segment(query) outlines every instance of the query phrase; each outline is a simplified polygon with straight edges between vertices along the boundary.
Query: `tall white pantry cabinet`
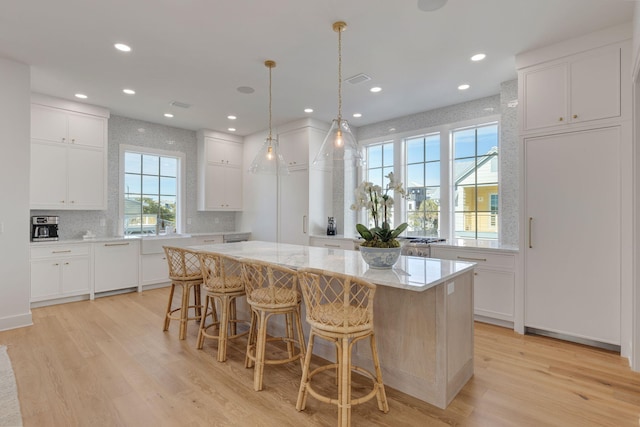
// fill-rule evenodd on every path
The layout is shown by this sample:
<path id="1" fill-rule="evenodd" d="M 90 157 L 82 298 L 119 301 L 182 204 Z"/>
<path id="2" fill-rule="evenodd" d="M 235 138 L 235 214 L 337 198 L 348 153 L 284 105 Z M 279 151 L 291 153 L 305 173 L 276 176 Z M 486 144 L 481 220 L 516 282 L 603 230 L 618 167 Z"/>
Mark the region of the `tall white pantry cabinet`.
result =
<path id="1" fill-rule="evenodd" d="M 523 54 L 517 58 L 519 89 L 519 115 L 522 167 L 521 232 L 524 278 L 523 290 L 524 314 L 522 321 L 525 330 L 616 349 L 621 347 L 621 319 L 624 315 L 623 294 L 625 227 L 631 223 L 625 206 L 628 189 L 623 180 L 631 170 L 625 161 L 625 155 L 630 148 L 630 42 L 624 32 L 612 31 Z"/>

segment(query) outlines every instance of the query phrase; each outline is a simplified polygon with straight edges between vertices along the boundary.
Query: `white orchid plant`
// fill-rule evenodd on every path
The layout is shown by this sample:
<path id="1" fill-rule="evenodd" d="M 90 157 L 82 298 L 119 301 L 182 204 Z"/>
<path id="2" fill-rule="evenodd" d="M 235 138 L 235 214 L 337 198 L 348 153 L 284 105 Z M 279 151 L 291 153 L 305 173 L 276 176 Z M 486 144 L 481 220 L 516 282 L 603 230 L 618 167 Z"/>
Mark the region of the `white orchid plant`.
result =
<path id="1" fill-rule="evenodd" d="M 362 224 L 357 224 L 356 229 L 365 241 L 361 246 L 369 247 L 388 248 L 399 247 L 400 245 L 396 238 L 407 228 L 408 224 L 404 222 L 394 229 L 392 229 L 389 223 L 389 219 L 394 202 L 393 198 L 388 192 L 393 191 L 405 198 L 406 192 L 401 182 L 395 180 L 393 171 L 386 176 L 389 180 L 388 184 L 384 190 L 378 185 L 364 181 L 355 189 L 355 203 L 351 205 L 351 210 L 356 210 L 364 208 L 370 211 L 375 227 L 369 228 Z M 382 220 L 382 224 L 380 227 L 380 220 Z"/>

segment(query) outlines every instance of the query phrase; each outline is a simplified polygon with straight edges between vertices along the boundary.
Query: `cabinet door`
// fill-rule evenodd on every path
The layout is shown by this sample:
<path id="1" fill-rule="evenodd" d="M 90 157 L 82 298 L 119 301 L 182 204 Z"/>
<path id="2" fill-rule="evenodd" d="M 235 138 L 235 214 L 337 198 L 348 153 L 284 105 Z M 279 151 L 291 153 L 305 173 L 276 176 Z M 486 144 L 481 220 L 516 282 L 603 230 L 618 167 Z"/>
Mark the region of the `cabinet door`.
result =
<path id="1" fill-rule="evenodd" d="M 566 123 L 567 119 L 568 104 L 567 95 L 567 64 L 560 64 L 534 70 L 528 71 L 524 74 L 524 100 L 523 104 L 524 112 L 523 116 L 524 120 L 524 129 L 528 130 L 553 126 Z"/>
<path id="2" fill-rule="evenodd" d="M 31 261 L 31 301 L 42 299 L 59 295 L 61 291 L 60 281 L 61 261 L 58 259 L 47 259 L 45 260 Z"/>
<path id="3" fill-rule="evenodd" d="M 242 169 L 239 167 L 225 167 L 225 183 L 224 187 L 226 203 L 226 208 L 236 210 L 241 210 L 243 202 L 242 173 Z"/>
<path id="4" fill-rule="evenodd" d="M 141 285 L 169 282 L 169 272 L 167 260 L 165 254 L 156 254 L 141 255 Z"/>
<path id="5" fill-rule="evenodd" d="M 205 175 L 205 205 L 207 210 L 219 210 L 225 208 L 225 167 L 217 164 L 212 164 L 208 163 L 206 166 Z"/>
<path id="6" fill-rule="evenodd" d="M 66 208 L 67 192 L 67 146 L 45 143 L 32 142 L 31 146 L 30 179 L 30 204 L 32 209 L 45 208 Z"/>
<path id="7" fill-rule="evenodd" d="M 570 119 L 574 122 L 579 122 L 620 116 L 621 101 L 620 70 L 620 49 L 615 49 L 587 56 L 571 63 L 570 79 L 571 83 L 571 115 Z"/>
<path id="8" fill-rule="evenodd" d="M 308 197 L 309 189 L 309 183 L 308 172 L 306 169 L 293 171 L 288 175 L 280 178 L 279 225 L 279 231 L 278 242 L 283 243 L 305 245 L 309 245 L 309 237 L 308 233 L 309 207 Z"/>
<path id="9" fill-rule="evenodd" d="M 279 135 L 279 142 L 282 154 L 285 161 L 290 168 L 294 168 L 300 166 L 305 167 L 309 162 L 308 155 L 309 151 L 308 142 L 309 138 L 307 129 L 300 129 L 285 133 Z"/>
<path id="10" fill-rule="evenodd" d="M 576 132 L 524 140 L 525 164 L 525 188 L 526 238 L 524 242 L 525 254 L 525 326 L 616 345 L 620 345 L 620 294 L 621 290 L 620 261 L 621 250 L 620 128 L 614 127 L 582 132 Z"/>
<path id="11" fill-rule="evenodd" d="M 139 249 L 138 245 L 130 242 L 114 242 L 108 243 L 96 244 L 94 248 L 94 276 L 95 292 L 101 292 L 111 290 L 137 287 L 138 283 L 138 265 Z"/>
<path id="12" fill-rule="evenodd" d="M 514 317 L 514 307 L 515 273 L 508 271 L 500 271 L 476 268 L 474 282 L 474 308 L 475 314 L 488 317 L 509 321 L 513 321 Z"/>
<path id="13" fill-rule="evenodd" d="M 242 166 L 243 158 L 243 145 L 239 143 L 229 142 L 225 142 L 226 148 L 226 155 L 229 165 Z"/>
<path id="14" fill-rule="evenodd" d="M 207 154 L 206 157 L 208 162 L 216 164 L 221 164 L 242 165 L 242 144 L 213 138 L 206 138 L 205 142 Z"/>
<path id="15" fill-rule="evenodd" d="M 62 274 L 62 286 L 61 290 L 63 294 L 90 292 L 90 278 L 89 257 L 79 257 L 77 258 L 69 258 L 61 260 Z"/>
<path id="16" fill-rule="evenodd" d="M 69 147 L 68 162 L 67 173 L 68 171 L 68 208 L 83 209 L 106 209 L 106 191 L 104 157 L 104 152 L 100 150 L 85 149 L 78 147 Z"/>
<path id="17" fill-rule="evenodd" d="M 63 111 L 38 105 L 32 105 L 31 110 L 31 139 L 53 142 L 57 142 L 61 143 L 66 141 L 68 133 L 67 120 L 67 114 Z"/>
<path id="18" fill-rule="evenodd" d="M 105 146 L 104 136 L 105 134 L 106 119 L 99 117 L 89 115 L 68 113 L 68 134 L 69 142 L 73 144 L 101 148 Z"/>

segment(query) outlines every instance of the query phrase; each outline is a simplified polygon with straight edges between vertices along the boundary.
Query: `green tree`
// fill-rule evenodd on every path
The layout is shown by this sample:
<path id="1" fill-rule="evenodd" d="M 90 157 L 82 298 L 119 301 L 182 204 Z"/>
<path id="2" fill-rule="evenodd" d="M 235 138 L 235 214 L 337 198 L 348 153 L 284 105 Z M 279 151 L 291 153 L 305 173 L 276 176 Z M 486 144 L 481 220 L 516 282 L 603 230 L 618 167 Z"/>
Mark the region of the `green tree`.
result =
<path id="1" fill-rule="evenodd" d="M 439 206 L 434 199 L 428 199 L 421 202 L 419 207 L 415 210 L 408 213 L 408 223 L 411 231 L 418 232 L 427 236 L 438 236 L 438 228 Z"/>

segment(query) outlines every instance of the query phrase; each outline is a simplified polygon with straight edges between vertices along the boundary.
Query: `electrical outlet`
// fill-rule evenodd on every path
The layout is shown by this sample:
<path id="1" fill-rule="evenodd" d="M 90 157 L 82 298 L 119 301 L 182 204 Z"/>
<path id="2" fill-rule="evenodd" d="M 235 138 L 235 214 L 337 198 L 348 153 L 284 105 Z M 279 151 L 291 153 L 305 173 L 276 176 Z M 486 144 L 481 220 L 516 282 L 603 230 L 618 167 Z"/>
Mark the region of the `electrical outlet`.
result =
<path id="1" fill-rule="evenodd" d="M 455 283 L 453 282 L 451 282 L 447 284 L 447 295 L 454 293 L 455 289 Z"/>

